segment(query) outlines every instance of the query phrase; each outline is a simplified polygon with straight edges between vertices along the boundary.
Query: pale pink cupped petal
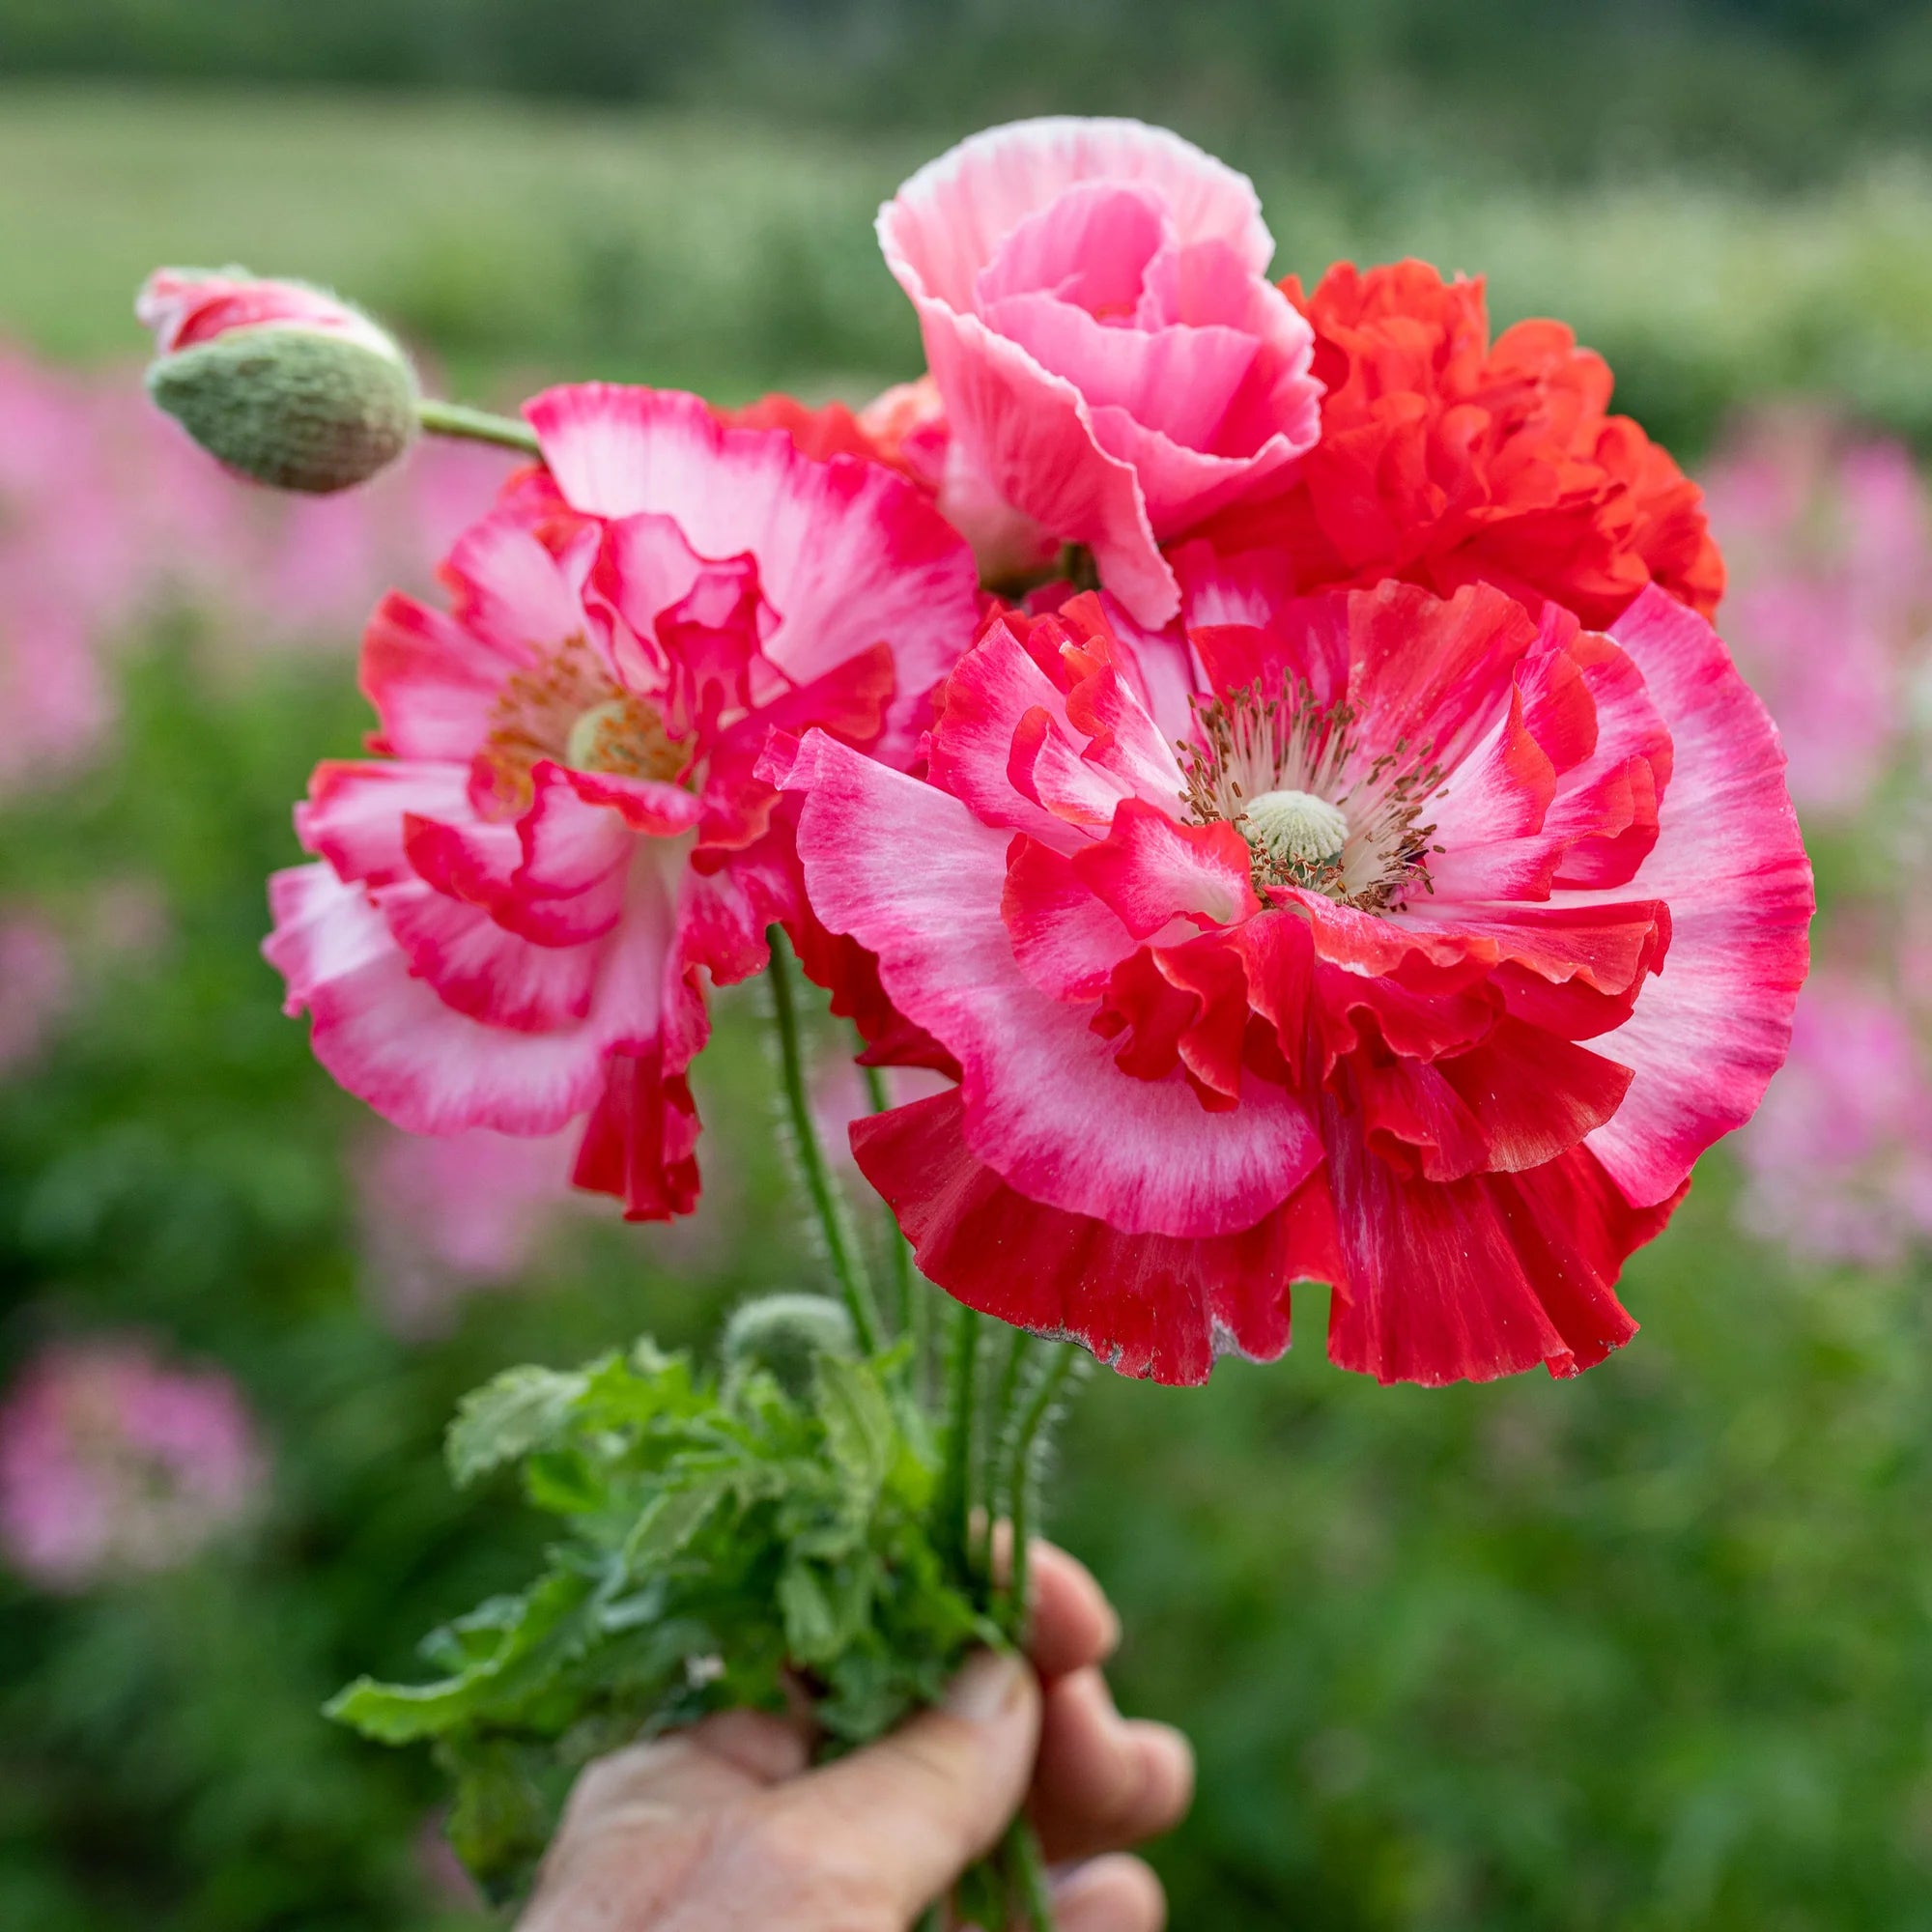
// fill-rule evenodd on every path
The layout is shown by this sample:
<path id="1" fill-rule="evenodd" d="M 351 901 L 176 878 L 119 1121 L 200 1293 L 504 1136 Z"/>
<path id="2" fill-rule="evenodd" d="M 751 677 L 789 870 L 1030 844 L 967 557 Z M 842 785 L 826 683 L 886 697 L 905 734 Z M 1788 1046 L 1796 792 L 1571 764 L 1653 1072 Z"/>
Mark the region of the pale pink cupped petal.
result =
<path id="1" fill-rule="evenodd" d="M 1061 119 L 1024 122 L 975 136 L 913 176 L 881 211 L 877 232 L 889 267 L 918 310 L 931 378 L 946 405 L 951 465 L 963 462 L 989 495 L 1053 537 L 1090 546 L 1109 592 L 1146 625 L 1164 625 L 1179 607 L 1179 585 L 1158 546 L 1211 514 L 1268 488 L 1318 437 L 1320 384 L 1312 377 L 1313 330 L 1264 273 L 1273 247 L 1249 182 L 1175 135 L 1129 121 Z"/>

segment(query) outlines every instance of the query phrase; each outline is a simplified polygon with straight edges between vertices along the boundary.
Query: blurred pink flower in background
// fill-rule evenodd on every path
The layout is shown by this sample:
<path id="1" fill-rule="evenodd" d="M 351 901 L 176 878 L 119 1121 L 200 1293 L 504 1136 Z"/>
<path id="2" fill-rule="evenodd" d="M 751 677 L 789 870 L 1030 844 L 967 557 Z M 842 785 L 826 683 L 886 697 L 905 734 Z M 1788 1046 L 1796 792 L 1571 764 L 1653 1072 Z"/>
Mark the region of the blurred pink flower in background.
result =
<path id="1" fill-rule="evenodd" d="M 94 433 L 89 392 L 80 379 L 49 371 L 0 346 L 0 792 L 14 791 L 79 761 L 92 750 L 111 720 L 111 696 L 94 647 L 100 630 L 124 609 L 136 569 L 136 549 L 116 490 L 114 473 Z"/>
<path id="2" fill-rule="evenodd" d="M 1804 1259 L 1873 1267 L 1895 1267 L 1916 1246 L 1932 1238 L 1932 1062 L 1912 1012 L 1876 979 L 1829 967 L 1813 974 L 1797 1008 L 1790 1056 L 1738 1144 L 1749 1179 L 1738 1208 L 1739 1221 L 1752 1233 L 1782 1241 Z"/>
<path id="3" fill-rule="evenodd" d="M 570 1187 L 576 1142 L 570 1131 L 529 1139 L 478 1129 L 446 1138 L 416 1136 L 379 1123 L 365 1138 L 355 1163 L 372 1300 L 392 1331 L 416 1339 L 448 1331 L 466 1295 L 513 1287 L 535 1262 L 559 1211 L 582 1200 Z"/>
<path id="4" fill-rule="evenodd" d="M 812 1071 L 810 1097 L 812 1113 L 821 1141 L 830 1156 L 857 1176 L 859 1169 L 850 1148 L 849 1131 L 852 1122 L 874 1112 L 864 1070 L 848 1053 L 826 1053 Z M 936 1070 L 916 1066 L 895 1066 L 882 1069 L 890 1106 L 901 1107 L 951 1088 L 955 1083 Z"/>
<path id="5" fill-rule="evenodd" d="M 0 1548 L 19 1573 L 49 1590 L 75 1590 L 117 1576 L 154 1572 L 177 1566 L 249 1514 L 266 1482 L 266 1460 L 240 1391 L 224 1373 L 167 1365 L 140 1341 L 116 1337 L 51 1347 L 23 1372 L 0 1407 Z"/>
<path id="6" fill-rule="evenodd" d="M 574 1132 L 532 1138 L 474 1129 L 450 1137 L 412 1135 L 378 1121 L 366 1132 L 351 1165 L 358 1196 L 368 1297 L 387 1328 L 410 1340 L 430 1340 L 454 1328 L 464 1300 L 475 1294 L 541 1289 L 546 1250 L 571 1218 L 613 1215 L 606 1199 L 573 1187 Z M 707 1191 L 695 1213 L 646 1230 L 650 1259 L 668 1272 L 700 1276 L 718 1264 L 729 1248 L 736 1177 L 723 1150 L 707 1163 Z"/>
<path id="7" fill-rule="evenodd" d="M 115 658 L 158 615 L 186 607 L 204 619 L 216 666 L 231 675 L 294 645 L 355 651 L 369 614 L 385 587 L 429 588 L 432 562 L 489 504 L 519 460 L 507 452 L 429 439 L 369 487 L 329 498 L 304 499 L 242 488 L 144 396 L 135 367 L 85 373 L 50 368 L 18 349 L 0 350 L 0 797 L 56 781 L 99 753 L 113 724 Z"/>
<path id="8" fill-rule="evenodd" d="M 434 582 L 433 560 L 445 554 L 459 534 L 488 508 L 518 459 L 498 449 L 427 439 L 417 443 L 404 462 L 362 488 L 323 498 L 254 496 L 250 506 L 264 513 L 259 563 L 240 587 L 254 616 L 281 642 L 327 643 L 348 655 L 355 650 L 377 599 L 388 587 L 427 592 Z"/>
<path id="9" fill-rule="evenodd" d="M 0 1077 L 27 1062 L 35 1055 L 69 1004 L 71 987 L 68 949 L 53 923 L 36 911 L 0 911 Z"/>
<path id="10" fill-rule="evenodd" d="M 1839 818 L 1856 814 L 1904 750 L 1932 681 L 1932 507 L 1909 451 L 1897 442 L 1858 439 L 1817 414 L 1792 411 L 1748 423 L 1713 464 L 1704 480 L 1712 526 L 1724 550 L 1731 581 L 1720 622 L 1726 641 L 1777 722 L 1790 760 L 1789 786 L 1802 814 Z"/>
<path id="11" fill-rule="evenodd" d="M 137 956 L 150 962 L 171 938 L 172 926 L 167 897 L 157 881 L 135 874 L 106 877 L 89 886 L 79 912 L 78 938 L 86 953 L 110 960 Z"/>
<path id="12" fill-rule="evenodd" d="M 1932 793 L 1926 782 L 1932 707 L 1932 497 L 1905 445 L 1860 435 L 1817 410 L 1770 412 L 1742 427 L 1704 478 L 1712 525 L 1725 551 L 1731 584 L 1720 618 L 1727 642 L 1776 719 L 1789 758 L 1790 792 L 1808 823 L 1856 829 L 1872 885 L 1830 913 L 1833 965 L 1815 972 L 1796 1009 L 1791 1056 L 1737 1145 L 1747 1178 L 1736 1217 L 1750 1233 L 1783 1242 L 1802 1261 L 1890 1269 L 1932 1239 L 1932 892 L 1925 869 Z"/>

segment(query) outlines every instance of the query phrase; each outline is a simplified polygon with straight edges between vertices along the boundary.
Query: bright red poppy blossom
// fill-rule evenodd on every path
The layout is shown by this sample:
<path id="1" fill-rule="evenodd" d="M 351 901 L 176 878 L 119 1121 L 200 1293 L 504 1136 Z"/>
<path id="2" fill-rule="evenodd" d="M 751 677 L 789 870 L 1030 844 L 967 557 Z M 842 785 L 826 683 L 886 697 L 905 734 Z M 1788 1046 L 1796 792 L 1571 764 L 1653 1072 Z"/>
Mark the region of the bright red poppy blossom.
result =
<path id="1" fill-rule="evenodd" d="M 915 753 L 928 692 L 973 631 L 980 603 L 971 553 L 918 491 L 877 464 L 808 459 L 781 431 L 726 429 L 696 396 L 594 384 L 547 391 L 526 408 L 548 468 L 525 473 L 448 557 L 449 613 L 393 595 L 379 609 L 364 644 L 362 682 L 381 718 L 376 759 L 322 765 L 296 823 L 317 862 L 276 875 L 269 956 L 287 978 L 289 1010 L 311 1013 L 315 1052 L 340 1082 L 408 1130 L 547 1135 L 588 1116 L 575 1179 L 621 1198 L 634 1218 L 665 1218 L 696 1205 L 697 1122 L 685 1072 L 709 1032 L 702 983 L 739 980 L 765 965 L 768 923 L 797 915 L 796 866 L 775 790 L 753 774 L 770 730 L 818 726 L 892 764 Z"/>
<path id="2" fill-rule="evenodd" d="M 1624 1257 L 1662 1228 L 1701 1150 L 1749 1115 L 1786 1049 L 1813 896 L 1773 728 L 1707 623 L 1652 588 L 1604 636 L 1552 604 L 1536 619 L 1493 586 L 1467 585 L 1447 601 L 1403 582 L 1296 599 L 1278 553 L 1221 562 L 1204 549 L 1178 555 L 1189 632 L 1126 641 L 1091 595 L 1045 618 L 997 615 L 941 690 L 923 780 L 818 734 L 772 750 L 767 768 L 804 797 L 797 842 L 815 915 L 876 955 L 884 991 L 957 1069 L 957 1089 L 856 1124 L 854 1151 L 941 1287 L 1006 1321 L 1080 1340 L 1123 1372 L 1198 1382 L 1226 1350 L 1269 1359 L 1288 1346 L 1291 1283 L 1332 1282 L 1331 1356 L 1384 1379 L 1433 1383 L 1592 1365 L 1634 1331 L 1613 1290 Z"/>
<path id="3" fill-rule="evenodd" d="M 1448 595 L 1470 582 L 1492 582 L 1535 610 L 1546 598 L 1568 607 L 1587 625 L 1605 627 L 1651 582 L 1706 617 L 1713 616 L 1724 584 L 1722 560 L 1707 527 L 1700 492 L 1633 419 L 1608 413 L 1611 371 L 1558 322 L 1519 322 L 1492 343 L 1482 281 L 1444 278 L 1431 265 L 1409 260 L 1362 271 L 1347 262 L 1332 267 L 1310 294 L 1292 276 L 1281 287 L 1317 331 L 1313 371 L 1324 385 L 1320 443 L 1301 461 L 1293 488 L 1268 502 L 1240 505 L 1198 533 L 1233 553 L 1265 542 L 1291 559 L 1297 589 L 1370 584 L 1393 576 Z"/>

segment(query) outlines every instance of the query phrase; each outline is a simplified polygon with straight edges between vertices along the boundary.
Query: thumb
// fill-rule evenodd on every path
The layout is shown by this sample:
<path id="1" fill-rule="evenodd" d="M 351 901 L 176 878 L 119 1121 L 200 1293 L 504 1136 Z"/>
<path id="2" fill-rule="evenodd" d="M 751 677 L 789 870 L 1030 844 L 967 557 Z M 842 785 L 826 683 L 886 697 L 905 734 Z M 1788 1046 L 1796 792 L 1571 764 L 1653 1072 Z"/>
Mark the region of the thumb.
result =
<path id="1" fill-rule="evenodd" d="M 788 1824 L 870 1875 L 875 1885 L 908 1918 L 946 1890 L 969 1863 L 992 1847 L 1024 1800 L 1032 1776 L 1039 1734 L 1040 1699 L 1033 1672 L 1018 1657 L 983 1652 L 972 1659 L 954 1681 L 941 1706 L 918 1715 L 887 1738 L 854 1754 L 771 1790 L 766 1799 Z"/>

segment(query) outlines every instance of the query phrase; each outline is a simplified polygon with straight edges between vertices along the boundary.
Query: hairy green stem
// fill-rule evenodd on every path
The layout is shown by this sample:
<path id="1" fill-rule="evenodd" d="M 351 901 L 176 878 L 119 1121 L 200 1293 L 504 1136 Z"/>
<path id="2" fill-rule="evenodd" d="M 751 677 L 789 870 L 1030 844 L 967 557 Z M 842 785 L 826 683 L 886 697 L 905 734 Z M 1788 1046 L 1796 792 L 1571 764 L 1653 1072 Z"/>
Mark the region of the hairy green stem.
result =
<path id="1" fill-rule="evenodd" d="M 425 433 L 490 443 L 534 455 L 540 454 L 537 437 L 526 423 L 463 405 L 431 398 L 418 398 L 416 416 Z"/>
<path id="2" fill-rule="evenodd" d="M 1023 1641 L 1027 1619 L 1030 1582 L 1030 1544 L 1038 1505 L 1038 1480 L 1056 1406 L 1070 1378 L 1088 1357 L 1071 1344 L 1055 1345 L 1035 1378 L 1014 1437 L 1008 1480 L 1010 1504 L 1012 1547 L 1006 1601 L 1006 1625 L 1015 1641 Z"/>
<path id="3" fill-rule="evenodd" d="M 821 1229 L 829 1262 L 838 1280 L 863 1351 L 874 1353 L 881 1345 L 880 1325 L 870 1283 L 839 1193 L 827 1163 L 810 1108 L 801 1042 L 796 991 L 797 967 L 781 927 L 769 928 L 770 965 L 767 977 L 793 1154 Z"/>
<path id="4" fill-rule="evenodd" d="M 1037 1831 L 1023 1811 L 1009 1826 L 1003 1855 L 1031 1932 L 1054 1932 L 1055 1920 L 1044 1860 Z"/>
<path id="5" fill-rule="evenodd" d="M 954 1557 L 969 1579 L 977 1577 L 973 1533 L 975 1492 L 979 1359 L 980 1350 L 980 1317 L 963 1303 L 954 1306 L 948 1339 L 945 1458 L 936 1503 L 938 1543 Z"/>
<path id="6" fill-rule="evenodd" d="M 920 1291 L 910 1246 L 888 1208 L 886 1215 L 898 1337 L 912 1341 L 912 1373 L 916 1386 L 922 1381 L 927 1347 L 926 1325 L 929 1297 Z M 875 1114 L 887 1111 L 893 1106 L 882 1068 L 868 1065 L 863 1068 L 870 1110 Z"/>
<path id="7" fill-rule="evenodd" d="M 1010 1475 L 1014 1466 L 1015 1441 L 1020 1416 L 1020 1389 L 1038 1344 L 1029 1331 L 1015 1328 L 1012 1333 L 990 1412 L 987 1452 L 986 1506 L 990 1519 L 1010 1518 L 1013 1507 Z"/>

